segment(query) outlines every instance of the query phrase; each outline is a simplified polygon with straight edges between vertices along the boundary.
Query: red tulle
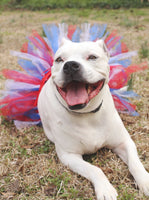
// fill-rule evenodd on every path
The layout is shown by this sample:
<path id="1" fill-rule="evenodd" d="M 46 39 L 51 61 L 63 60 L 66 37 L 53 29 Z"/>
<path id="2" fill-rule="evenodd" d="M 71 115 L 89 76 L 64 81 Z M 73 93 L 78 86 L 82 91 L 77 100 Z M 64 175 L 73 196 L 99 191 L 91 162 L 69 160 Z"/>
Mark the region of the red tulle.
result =
<path id="1" fill-rule="evenodd" d="M 106 44 L 114 37 L 117 35 L 117 31 L 115 30 L 114 29 L 110 35 L 109 33 L 109 36 L 104 40 Z"/>
<path id="2" fill-rule="evenodd" d="M 50 52 L 52 52 L 51 48 L 50 48 L 42 37 L 34 30 L 33 33 L 32 39 L 33 37 L 36 38 L 34 37 L 38 38 L 41 43 L 42 44 L 44 44 L 45 48 L 46 49 Z M 41 46 L 42 49 L 43 45 L 39 45 L 41 44 L 38 42 L 39 46 Z"/>
<path id="3" fill-rule="evenodd" d="M 27 53 L 28 49 L 28 42 L 25 42 L 22 46 L 22 47 L 20 51 L 24 53 Z"/>
<path id="4" fill-rule="evenodd" d="M 131 74 L 135 72 L 147 69 L 148 67 L 147 63 L 143 63 L 139 65 L 131 65 L 126 68 L 122 67 L 124 66 L 118 65 L 110 66 L 110 76 L 109 83 L 108 83 L 110 88 L 113 89 L 119 89 L 125 86 L 126 86 Z"/>
<path id="5" fill-rule="evenodd" d="M 2 99 L 0 101 L 0 106 L 4 104 L 7 104 L 11 102 L 12 101 L 16 101 L 16 102 L 23 99 L 27 99 L 28 97 L 28 99 L 32 98 L 36 98 L 38 95 L 39 91 L 31 91 L 27 92 L 23 92 L 22 95 L 20 92 L 18 96 L 14 96 L 8 95 Z"/>
<path id="6" fill-rule="evenodd" d="M 68 28 L 68 32 L 67 36 L 71 41 L 72 37 L 72 36 L 76 29 L 76 25 L 70 25 Z"/>
<path id="7" fill-rule="evenodd" d="M 29 118 L 24 116 L 23 114 L 28 111 L 35 108 L 35 102 L 39 93 L 39 91 L 31 91 L 33 92 L 23 93 L 22 96 L 16 97 L 12 97 L 9 95 L 5 97 L 5 98 L 0 101 L 0 106 L 2 106 L 0 110 L 2 115 L 8 117 L 9 119 L 13 119 L 13 118 L 24 121 L 30 121 Z M 33 121 L 35 121 L 34 119 Z"/>
<path id="8" fill-rule="evenodd" d="M 109 83 L 108 83 L 110 88 L 113 89 L 119 89 L 123 87 L 127 84 L 128 78 L 128 77 L 124 69 L 121 65 L 116 65 L 112 66 L 111 64 L 110 69 L 110 76 Z"/>
<path id="9" fill-rule="evenodd" d="M 119 111 L 124 112 L 128 112 L 128 107 L 127 108 L 123 102 L 121 102 L 120 98 L 114 95 L 112 95 L 116 109 Z M 129 106 L 135 111 L 136 108 L 137 107 L 129 102 L 124 102 L 127 103 L 128 106 Z"/>
<path id="10" fill-rule="evenodd" d="M 121 49 L 122 53 L 124 53 L 128 52 L 128 48 L 124 42 L 121 42 Z"/>
<path id="11" fill-rule="evenodd" d="M 4 69 L 3 71 L 2 69 L 2 74 L 8 79 L 12 79 L 18 82 L 30 83 L 31 84 L 40 85 L 41 80 L 35 77 L 19 72 L 14 70 Z"/>
<path id="12" fill-rule="evenodd" d="M 47 72 L 43 78 L 41 82 L 38 95 L 35 102 L 35 106 L 37 106 L 38 98 L 41 91 L 44 85 L 51 76 L 51 70 L 50 68 L 48 72 L 47 70 Z"/>
<path id="13" fill-rule="evenodd" d="M 128 76 L 135 72 L 147 69 L 148 68 L 148 64 L 144 62 L 145 63 L 137 64 L 138 65 L 133 64 L 129 66 L 125 69 L 126 75 Z"/>
<path id="14" fill-rule="evenodd" d="M 53 59 L 54 55 L 52 50 L 41 36 L 35 31 L 33 31 L 32 34 L 33 35 L 29 37 L 29 39 L 36 48 L 39 49 L 44 52 L 45 51 L 47 55 L 48 53 L 47 58 L 48 56 L 50 60 L 50 64 L 53 63 Z M 28 42 L 27 42 L 23 44 L 21 50 L 21 52 L 26 53 L 28 53 L 28 49 L 29 47 Z M 34 55 L 33 53 L 32 51 L 32 55 Z M 43 59 L 42 57 L 41 59 Z"/>
<path id="15" fill-rule="evenodd" d="M 2 107 L 0 111 L 1 111 L 1 114 L 11 120 L 12 120 L 16 119 L 14 120 L 25 121 L 37 121 L 40 119 L 35 120 L 37 119 L 32 119 L 27 115 L 25 115 L 26 112 L 31 110 L 34 109 L 34 106 L 32 106 L 32 104 L 34 105 L 33 101 L 32 102 L 28 102 L 26 106 L 26 104 L 22 102 L 22 107 L 19 101 L 19 108 L 17 105 L 18 102 L 12 102 L 7 105 Z M 33 111 L 36 113 L 38 113 L 38 110 Z M 25 106 L 27 107 L 23 109 L 24 106 Z"/>

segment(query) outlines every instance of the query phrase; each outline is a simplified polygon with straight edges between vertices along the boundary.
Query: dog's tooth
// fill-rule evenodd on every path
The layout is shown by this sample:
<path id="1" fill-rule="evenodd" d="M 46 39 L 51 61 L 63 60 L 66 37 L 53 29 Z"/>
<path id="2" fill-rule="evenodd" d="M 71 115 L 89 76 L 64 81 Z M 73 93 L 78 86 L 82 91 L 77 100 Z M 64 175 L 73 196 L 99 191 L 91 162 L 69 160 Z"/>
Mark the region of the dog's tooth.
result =
<path id="1" fill-rule="evenodd" d="M 87 89 L 88 94 L 92 91 L 92 87 L 89 85 Z"/>

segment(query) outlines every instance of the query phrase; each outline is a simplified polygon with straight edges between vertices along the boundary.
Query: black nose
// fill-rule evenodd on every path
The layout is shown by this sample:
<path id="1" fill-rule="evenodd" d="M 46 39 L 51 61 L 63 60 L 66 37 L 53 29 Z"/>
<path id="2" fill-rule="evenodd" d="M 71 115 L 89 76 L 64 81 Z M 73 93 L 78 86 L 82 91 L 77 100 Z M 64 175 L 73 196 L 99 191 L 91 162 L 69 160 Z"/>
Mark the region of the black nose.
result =
<path id="1" fill-rule="evenodd" d="M 63 72 L 67 75 L 71 75 L 79 71 L 80 69 L 80 64 L 74 61 L 69 61 L 65 63 L 63 68 Z"/>

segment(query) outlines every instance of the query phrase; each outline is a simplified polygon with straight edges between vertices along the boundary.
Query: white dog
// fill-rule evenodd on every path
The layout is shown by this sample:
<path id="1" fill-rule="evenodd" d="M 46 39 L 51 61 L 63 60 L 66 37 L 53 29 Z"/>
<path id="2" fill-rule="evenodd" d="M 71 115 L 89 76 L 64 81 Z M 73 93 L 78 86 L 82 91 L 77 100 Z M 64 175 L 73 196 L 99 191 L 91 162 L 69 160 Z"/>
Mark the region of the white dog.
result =
<path id="1" fill-rule="evenodd" d="M 38 107 L 44 130 L 47 136 L 55 145 L 58 156 L 61 161 L 64 165 L 69 166 L 71 170 L 85 177 L 92 182 L 95 188 L 96 195 L 98 200 L 117 200 L 117 193 L 104 174 L 101 169 L 83 160 L 82 155 L 96 152 L 99 148 L 106 147 L 112 149 L 128 166 L 130 171 L 137 183 L 141 191 L 142 191 L 149 197 L 149 173 L 145 170 L 138 157 L 135 145 L 124 126 L 115 108 L 114 104 L 108 85 L 109 70 L 108 59 L 108 54 L 103 41 L 74 43 L 65 39 L 56 53 L 51 77 L 44 86 L 40 94 L 38 102 Z"/>

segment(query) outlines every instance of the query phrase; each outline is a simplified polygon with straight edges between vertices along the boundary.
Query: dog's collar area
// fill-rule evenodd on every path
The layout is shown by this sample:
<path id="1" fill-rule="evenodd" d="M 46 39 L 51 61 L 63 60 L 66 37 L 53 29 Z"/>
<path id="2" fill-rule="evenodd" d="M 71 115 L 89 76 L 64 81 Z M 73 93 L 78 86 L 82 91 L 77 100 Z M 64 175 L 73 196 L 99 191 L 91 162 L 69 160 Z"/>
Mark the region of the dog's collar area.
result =
<path id="1" fill-rule="evenodd" d="M 89 113 L 95 113 L 99 111 L 103 103 L 103 99 L 102 101 L 98 107 Z"/>
<path id="2" fill-rule="evenodd" d="M 94 113 L 98 112 L 101 108 L 103 103 L 103 99 L 102 101 L 99 105 L 98 107 L 91 111 L 87 112 L 76 112 L 72 110 L 67 109 L 65 106 L 65 110 L 66 109 L 70 112 L 76 114 L 85 114 Z"/>
<path id="3" fill-rule="evenodd" d="M 80 104 L 73 106 L 69 106 L 70 111 L 71 110 L 75 110 L 82 109 L 86 106 L 85 102 L 84 104 Z"/>

